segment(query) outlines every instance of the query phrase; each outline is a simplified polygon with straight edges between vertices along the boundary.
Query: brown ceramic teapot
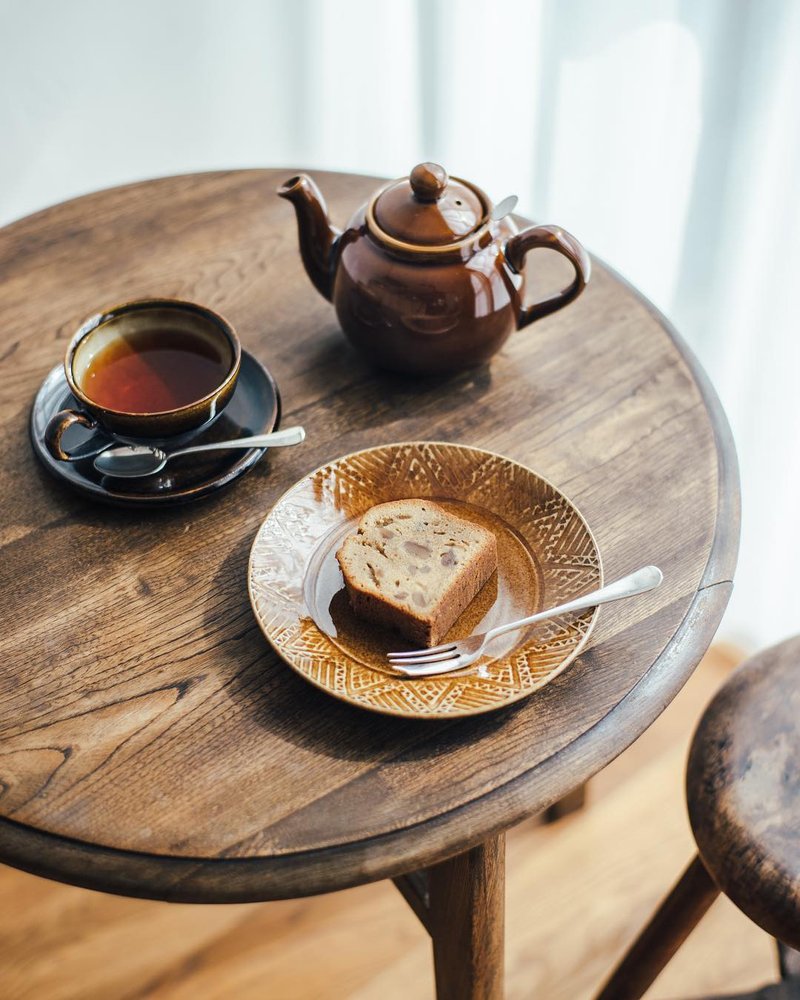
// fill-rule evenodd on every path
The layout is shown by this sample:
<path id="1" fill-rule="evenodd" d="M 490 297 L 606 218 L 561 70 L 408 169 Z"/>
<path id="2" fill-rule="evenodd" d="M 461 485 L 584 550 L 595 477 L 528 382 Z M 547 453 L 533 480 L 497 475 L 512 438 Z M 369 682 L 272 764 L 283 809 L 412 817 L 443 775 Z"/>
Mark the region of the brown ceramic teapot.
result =
<path id="1" fill-rule="evenodd" d="M 293 176 L 278 189 L 278 195 L 293 202 L 297 216 L 302 259 L 310 279 L 323 296 L 334 303 L 341 327 L 353 343 L 372 361 L 387 369 L 416 373 L 444 372 L 483 363 L 499 349 L 511 332 L 574 301 L 590 278 L 590 257 L 575 238 L 555 225 L 534 226 L 518 232 L 512 217 L 493 219 L 493 205 L 476 185 L 447 175 L 440 165 L 425 162 L 415 167 L 409 176 L 383 186 L 352 217 L 343 233 L 331 226 L 324 201 L 314 181 L 306 175 Z M 537 247 L 551 248 L 566 257 L 575 268 L 575 279 L 566 289 L 534 305 L 524 305 L 523 264 L 528 251 Z"/>

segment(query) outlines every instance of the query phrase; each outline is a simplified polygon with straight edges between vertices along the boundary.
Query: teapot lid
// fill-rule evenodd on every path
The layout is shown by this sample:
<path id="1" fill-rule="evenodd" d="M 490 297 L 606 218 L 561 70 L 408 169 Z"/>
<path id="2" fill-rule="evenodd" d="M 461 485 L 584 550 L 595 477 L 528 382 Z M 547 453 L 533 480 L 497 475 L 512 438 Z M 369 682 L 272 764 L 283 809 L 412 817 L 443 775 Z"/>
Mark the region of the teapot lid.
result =
<path id="1" fill-rule="evenodd" d="M 371 207 L 371 214 L 380 235 L 385 235 L 406 244 L 422 247 L 444 247 L 460 241 L 479 228 L 486 220 L 489 209 L 487 197 L 473 186 L 456 178 L 449 178 L 445 170 L 438 164 L 427 162 L 416 165 L 409 176 L 394 182 L 380 192 Z"/>

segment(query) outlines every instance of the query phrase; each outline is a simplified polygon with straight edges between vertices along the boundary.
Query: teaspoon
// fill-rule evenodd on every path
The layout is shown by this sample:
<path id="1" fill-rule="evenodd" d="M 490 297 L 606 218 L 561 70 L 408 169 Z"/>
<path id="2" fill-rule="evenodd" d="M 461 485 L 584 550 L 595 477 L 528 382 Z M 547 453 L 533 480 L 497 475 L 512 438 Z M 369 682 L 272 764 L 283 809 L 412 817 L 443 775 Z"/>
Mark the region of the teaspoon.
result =
<path id="1" fill-rule="evenodd" d="M 301 443 L 305 437 L 305 432 L 301 425 L 266 434 L 253 436 L 192 446 L 168 452 L 156 446 L 146 445 L 124 445 L 105 450 L 94 459 L 94 467 L 102 474 L 122 478 L 144 477 L 158 472 L 174 457 L 191 453 L 215 450 L 225 450 L 234 448 L 283 447 Z"/>
<path id="2" fill-rule="evenodd" d="M 495 206 L 491 214 L 492 221 L 499 221 L 512 212 L 516 206 L 519 197 L 515 195 L 509 195 Z"/>

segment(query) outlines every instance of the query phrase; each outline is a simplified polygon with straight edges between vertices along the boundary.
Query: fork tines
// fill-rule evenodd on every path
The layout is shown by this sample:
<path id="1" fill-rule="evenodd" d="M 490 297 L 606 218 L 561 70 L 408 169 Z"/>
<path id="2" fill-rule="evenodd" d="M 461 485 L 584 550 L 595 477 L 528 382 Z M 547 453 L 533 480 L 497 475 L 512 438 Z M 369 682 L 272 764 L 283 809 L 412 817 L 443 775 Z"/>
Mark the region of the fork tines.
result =
<path id="1" fill-rule="evenodd" d="M 389 652 L 387 655 L 389 659 L 396 659 L 398 660 L 447 652 L 452 652 L 456 647 L 456 643 L 450 642 L 427 648 L 423 648 L 412 650 L 393 652 Z"/>

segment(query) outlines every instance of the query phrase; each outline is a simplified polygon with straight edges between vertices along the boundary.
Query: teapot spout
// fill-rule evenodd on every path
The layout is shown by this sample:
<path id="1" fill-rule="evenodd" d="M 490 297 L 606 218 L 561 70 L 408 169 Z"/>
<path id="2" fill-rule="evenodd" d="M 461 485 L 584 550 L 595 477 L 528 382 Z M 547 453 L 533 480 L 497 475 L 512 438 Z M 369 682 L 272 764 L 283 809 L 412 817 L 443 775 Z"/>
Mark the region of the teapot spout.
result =
<path id="1" fill-rule="evenodd" d="M 315 182 L 304 173 L 290 178 L 277 189 L 277 195 L 292 202 L 296 212 L 301 255 L 307 274 L 318 291 L 328 300 L 332 300 L 336 244 L 341 234 L 330 222 L 325 202 Z"/>

